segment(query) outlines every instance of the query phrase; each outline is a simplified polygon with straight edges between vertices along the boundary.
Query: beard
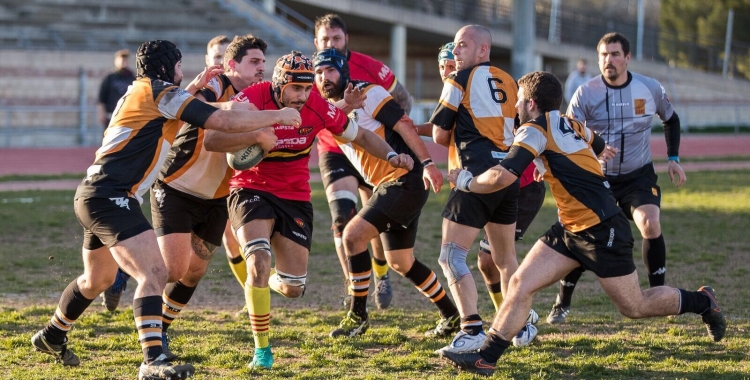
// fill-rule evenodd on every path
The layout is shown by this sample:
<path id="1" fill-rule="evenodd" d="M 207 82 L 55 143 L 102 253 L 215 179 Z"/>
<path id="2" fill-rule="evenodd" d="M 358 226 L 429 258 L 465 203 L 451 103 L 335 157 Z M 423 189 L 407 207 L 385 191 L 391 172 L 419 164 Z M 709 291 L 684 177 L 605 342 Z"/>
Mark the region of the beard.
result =
<path id="1" fill-rule="evenodd" d="M 320 93 L 327 99 L 340 99 L 344 92 L 340 89 L 340 83 L 336 83 L 326 80 L 319 89 Z M 329 86 L 331 87 L 326 87 Z"/>

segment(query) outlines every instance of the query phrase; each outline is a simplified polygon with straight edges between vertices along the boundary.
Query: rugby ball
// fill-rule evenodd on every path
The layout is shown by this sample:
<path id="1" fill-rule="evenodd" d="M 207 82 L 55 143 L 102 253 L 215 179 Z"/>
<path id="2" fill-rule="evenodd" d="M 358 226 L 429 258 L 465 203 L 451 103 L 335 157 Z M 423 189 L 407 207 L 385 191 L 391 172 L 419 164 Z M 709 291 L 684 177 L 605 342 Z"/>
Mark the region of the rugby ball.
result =
<path id="1" fill-rule="evenodd" d="M 245 148 L 231 153 L 227 153 L 227 162 L 230 167 L 235 170 L 246 170 L 251 168 L 258 164 L 264 157 L 265 153 L 258 143 Z"/>

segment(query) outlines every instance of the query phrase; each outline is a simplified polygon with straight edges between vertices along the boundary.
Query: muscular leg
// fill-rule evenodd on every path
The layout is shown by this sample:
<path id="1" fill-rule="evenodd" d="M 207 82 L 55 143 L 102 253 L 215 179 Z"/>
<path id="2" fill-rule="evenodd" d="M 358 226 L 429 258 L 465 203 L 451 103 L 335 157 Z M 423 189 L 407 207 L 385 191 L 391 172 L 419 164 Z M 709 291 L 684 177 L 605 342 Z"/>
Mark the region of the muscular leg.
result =
<path id="1" fill-rule="evenodd" d="M 379 236 L 370 239 L 370 245 L 372 249 L 372 255 L 374 260 L 380 263 L 387 262 L 382 242 Z M 372 195 L 372 190 L 368 188 L 359 188 L 359 193 L 362 200 L 363 205 L 367 203 Z M 387 274 L 388 266 L 384 265 L 375 265 L 374 269 L 376 273 L 376 277 L 382 277 Z"/>
<path id="2" fill-rule="evenodd" d="M 491 298 L 496 311 L 498 310 L 503 299 L 501 278 L 500 273 L 492 258 L 489 242 L 484 239 L 480 242 L 480 248 L 477 254 L 477 264 L 485 282 L 485 285 Z"/>
<path id="3" fill-rule="evenodd" d="M 247 267 L 248 276 L 244 286 L 244 292 L 254 340 L 256 353 L 262 349 L 266 349 L 270 346 L 269 339 L 270 315 L 270 290 L 268 283 L 271 267 L 270 239 L 274 223 L 273 219 L 255 219 L 241 226 L 237 232 L 238 241 L 243 248 L 243 253 Z M 248 246 L 248 242 L 254 243 Z"/>
<path id="4" fill-rule="evenodd" d="M 273 249 L 275 253 L 275 264 L 276 274 L 272 276 L 269 282 L 271 289 L 283 295 L 288 298 L 297 298 L 302 296 L 304 292 L 309 254 L 309 252 L 306 248 L 279 234 L 275 234 L 271 241 Z"/>
<path id="5" fill-rule="evenodd" d="M 658 206 L 651 204 L 644 204 L 632 210 L 633 219 L 643 238 L 642 249 L 643 260 L 647 270 L 650 287 L 664 285 L 665 281 L 666 263 L 666 248 L 660 225 L 660 210 Z"/>
<path id="6" fill-rule="evenodd" d="M 609 278 L 598 278 L 599 282 L 604 290 L 616 306 L 621 314 L 629 318 L 635 319 L 659 316 L 675 315 L 679 313 L 680 297 L 680 292 L 674 288 L 663 286 L 653 287 L 645 290 L 641 290 L 638 280 L 638 276 L 636 270 L 632 273 L 624 276 Z"/>
<path id="7" fill-rule="evenodd" d="M 442 232 L 441 253 L 439 263 L 442 268 L 457 307 L 462 317 L 478 314 L 477 305 L 477 292 L 474 279 L 466 263 L 466 253 L 479 232 L 479 229 L 453 222 L 447 219 L 443 219 L 442 228 Z"/>
<path id="8" fill-rule="evenodd" d="M 225 253 L 230 267 L 235 277 L 243 288 L 247 278 L 247 273 L 246 266 L 239 243 L 232 229 L 230 220 L 227 223 L 222 239 L 223 244 L 225 249 Z"/>
<path id="9" fill-rule="evenodd" d="M 352 215 L 339 215 L 330 204 L 339 199 L 346 198 L 354 202 L 356 208 L 356 193 L 358 185 L 357 179 L 352 176 L 348 176 L 335 181 L 326 187 L 326 195 L 331 211 L 334 231 L 333 233 L 336 250 L 345 280 L 348 281 L 349 275 L 347 260 L 345 251 L 342 244 L 342 240 L 343 230 Z M 356 213 L 356 209 L 353 211 Z"/>
<path id="10" fill-rule="evenodd" d="M 518 333 L 525 325 L 531 307 L 533 295 L 539 290 L 551 285 L 573 269 L 579 266 L 579 263 L 553 250 L 541 241 L 537 241 L 509 281 L 507 293 L 499 311 L 495 315 L 492 325 L 492 333 L 504 340 L 508 341 Z"/>
<path id="11" fill-rule="evenodd" d="M 515 248 L 515 223 L 511 224 L 506 224 L 488 223 L 485 227 L 486 236 L 490 244 L 492 255 L 492 259 L 499 271 L 501 279 L 501 285 L 504 295 L 507 294 L 508 281 L 518 268 L 518 261 Z"/>

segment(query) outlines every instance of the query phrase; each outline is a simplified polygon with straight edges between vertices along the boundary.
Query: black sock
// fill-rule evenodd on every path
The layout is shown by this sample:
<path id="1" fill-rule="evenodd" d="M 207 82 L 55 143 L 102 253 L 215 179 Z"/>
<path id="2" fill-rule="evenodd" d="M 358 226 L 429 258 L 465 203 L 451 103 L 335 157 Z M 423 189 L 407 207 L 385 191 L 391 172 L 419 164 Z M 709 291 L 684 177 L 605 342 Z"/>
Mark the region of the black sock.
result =
<path id="1" fill-rule="evenodd" d="M 162 309 L 162 331 L 166 332 L 171 324 L 185 307 L 198 287 L 188 286 L 178 281 L 177 282 L 167 284 L 162 297 L 163 304 Z"/>
<path id="2" fill-rule="evenodd" d="M 465 317 L 462 317 L 460 321 L 461 330 L 471 335 L 475 335 L 479 334 L 482 330 L 482 320 L 481 316 L 477 314 L 473 314 Z"/>
<path id="3" fill-rule="evenodd" d="M 501 283 L 499 280 L 498 282 L 491 284 L 489 284 L 485 283 L 486 286 L 489 292 L 494 293 L 501 293 Z"/>
<path id="4" fill-rule="evenodd" d="M 481 357 L 486 361 L 490 363 L 496 363 L 497 361 L 507 348 L 511 345 L 510 341 L 502 339 L 501 337 L 491 331 L 487 334 L 487 338 L 478 352 Z"/>
<path id="5" fill-rule="evenodd" d="M 50 323 L 44 329 L 43 335 L 48 342 L 52 344 L 62 344 L 67 334 L 75 322 L 93 301 L 93 299 L 88 299 L 83 296 L 77 284 L 77 277 L 67 286 L 61 295 L 57 309 Z"/>
<path id="6" fill-rule="evenodd" d="M 564 279 L 560 281 L 559 297 L 561 302 L 560 306 L 565 307 L 570 307 L 573 293 L 578 282 L 580 278 L 584 271 L 583 267 L 578 267 L 570 272 Z"/>
<path id="7" fill-rule="evenodd" d="M 678 289 L 680 293 L 680 309 L 678 314 L 690 313 L 701 314 L 708 310 L 710 307 L 710 299 L 703 293 L 695 291 L 689 291 L 682 289 Z"/>
<path id="8" fill-rule="evenodd" d="M 370 251 L 366 250 L 348 258 L 349 269 L 350 273 L 350 286 L 352 290 L 352 302 L 350 310 L 356 315 L 364 320 L 368 318 L 367 305 L 367 298 L 369 291 L 369 287 L 372 270 L 372 265 L 369 252 Z"/>
<path id="9" fill-rule="evenodd" d="M 654 239 L 643 239 L 642 244 L 642 250 L 643 260 L 647 270 L 650 287 L 661 286 L 665 285 L 666 259 L 666 249 L 663 235 L 661 235 Z"/>
<path id="10" fill-rule="evenodd" d="M 458 310 L 447 295 L 434 272 L 418 260 L 415 259 L 414 263 L 404 276 L 408 279 L 427 297 L 438 307 L 440 313 L 443 318 L 449 318 L 459 313 Z"/>

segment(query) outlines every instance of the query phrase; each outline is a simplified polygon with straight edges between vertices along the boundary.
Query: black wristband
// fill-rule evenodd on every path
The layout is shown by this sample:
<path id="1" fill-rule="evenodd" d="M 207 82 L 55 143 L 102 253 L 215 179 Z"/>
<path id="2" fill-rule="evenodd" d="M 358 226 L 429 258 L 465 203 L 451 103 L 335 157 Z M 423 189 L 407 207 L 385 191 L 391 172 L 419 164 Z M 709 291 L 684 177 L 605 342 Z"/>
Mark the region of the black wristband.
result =
<path id="1" fill-rule="evenodd" d="M 429 166 L 430 165 L 434 165 L 434 163 L 432 159 L 430 158 L 428 158 L 422 161 L 421 162 L 422 166 L 425 167 Z"/>

